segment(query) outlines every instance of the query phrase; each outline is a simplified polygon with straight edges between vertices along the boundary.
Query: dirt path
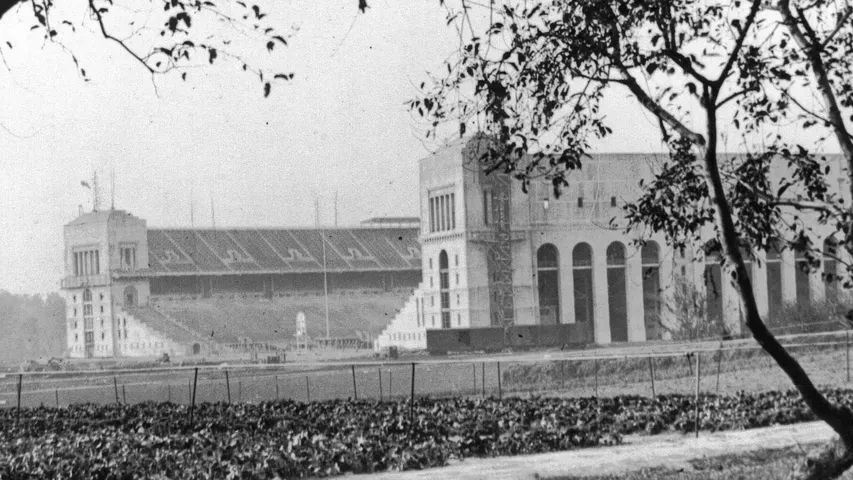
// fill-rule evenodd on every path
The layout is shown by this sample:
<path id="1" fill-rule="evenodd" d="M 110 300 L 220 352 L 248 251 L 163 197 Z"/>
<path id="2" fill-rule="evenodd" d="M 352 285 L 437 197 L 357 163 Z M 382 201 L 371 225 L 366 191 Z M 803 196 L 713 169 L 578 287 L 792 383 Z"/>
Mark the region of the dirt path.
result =
<path id="1" fill-rule="evenodd" d="M 445 467 L 421 471 L 399 472 L 362 476 L 383 480 L 399 479 L 404 480 L 427 479 L 531 479 L 564 475 L 582 476 L 616 474 L 648 468 L 659 467 L 691 469 L 690 460 L 761 449 L 773 449 L 808 445 L 828 441 L 834 434 L 824 422 L 811 422 L 794 425 L 718 433 L 701 433 L 699 438 L 677 434 L 669 434 L 650 437 L 636 436 L 626 437 L 624 445 L 553 453 L 486 459 L 470 459 Z"/>

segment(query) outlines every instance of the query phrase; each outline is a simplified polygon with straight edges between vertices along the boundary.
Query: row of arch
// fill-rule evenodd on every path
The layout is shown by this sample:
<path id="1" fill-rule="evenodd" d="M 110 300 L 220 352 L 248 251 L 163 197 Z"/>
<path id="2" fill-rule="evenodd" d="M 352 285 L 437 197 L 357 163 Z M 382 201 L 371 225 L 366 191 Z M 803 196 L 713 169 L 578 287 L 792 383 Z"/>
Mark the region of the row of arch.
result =
<path id="1" fill-rule="evenodd" d="M 628 282 L 625 244 L 614 240 L 606 249 L 607 300 L 608 304 L 611 342 L 628 342 Z M 537 249 L 537 279 L 540 324 L 560 324 L 561 313 L 560 290 L 560 272 L 559 249 L 554 245 L 546 242 Z M 595 308 L 593 266 L 593 249 L 587 242 L 581 242 L 572 249 L 572 273 L 575 323 L 587 323 L 592 333 L 590 341 L 594 339 L 594 314 Z M 641 247 L 643 302 L 643 315 L 648 339 L 659 338 L 658 327 L 661 306 L 660 291 L 660 249 L 656 242 L 650 241 Z"/>
<path id="2" fill-rule="evenodd" d="M 778 242 L 773 242 L 765 253 L 764 268 L 767 277 L 759 280 L 766 280 L 767 290 L 768 314 L 770 318 L 776 318 L 778 313 L 786 303 L 783 290 L 783 263 L 782 254 L 784 247 Z M 710 240 L 705 246 L 705 257 L 704 280 L 708 303 L 708 316 L 722 318 L 724 309 L 721 276 L 721 251 L 718 243 Z M 832 305 L 838 301 L 837 245 L 835 239 L 827 238 L 822 245 L 822 268 L 820 272 L 823 279 L 824 299 Z M 795 295 L 794 300 L 798 306 L 808 307 L 814 300 L 812 294 L 815 280 L 811 273 L 810 262 L 803 251 L 794 251 L 794 285 Z M 750 281 L 755 280 L 755 262 L 747 249 L 742 247 L 741 254 L 744 259 Z"/>

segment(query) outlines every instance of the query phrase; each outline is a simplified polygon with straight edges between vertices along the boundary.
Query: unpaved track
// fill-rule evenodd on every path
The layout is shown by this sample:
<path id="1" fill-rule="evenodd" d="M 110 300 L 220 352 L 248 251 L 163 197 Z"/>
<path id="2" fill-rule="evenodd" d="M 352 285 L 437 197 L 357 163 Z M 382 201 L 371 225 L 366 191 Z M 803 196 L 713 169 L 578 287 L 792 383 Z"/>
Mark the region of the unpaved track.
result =
<path id="1" fill-rule="evenodd" d="M 552 453 L 483 459 L 470 459 L 445 467 L 425 470 L 354 476 L 386 480 L 444 479 L 477 480 L 529 479 L 569 475 L 584 476 L 617 474 L 649 468 L 661 467 L 691 470 L 690 460 L 763 449 L 777 449 L 800 446 L 805 447 L 830 440 L 834 436 L 831 430 L 824 422 L 810 422 L 792 425 L 716 433 L 701 433 L 698 439 L 692 435 L 668 434 L 653 436 L 626 436 L 625 444 L 613 447 L 594 448 Z"/>

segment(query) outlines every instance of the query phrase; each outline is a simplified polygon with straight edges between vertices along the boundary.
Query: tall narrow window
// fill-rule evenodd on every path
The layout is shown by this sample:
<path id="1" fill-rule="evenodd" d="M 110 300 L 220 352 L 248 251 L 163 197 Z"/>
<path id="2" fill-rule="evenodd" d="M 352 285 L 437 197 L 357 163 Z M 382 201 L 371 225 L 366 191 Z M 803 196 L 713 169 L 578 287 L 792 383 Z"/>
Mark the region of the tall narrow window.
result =
<path id="1" fill-rule="evenodd" d="M 559 279 L 559 253 L 556 247 L 552 244 L 544 244 L 537 250 L 537 272 L 539 307 L 540 324 L 547 325 L 552 325 L 560 323 L 560 303 L 559 294 L 560 290 Z"/>
<path id="2" fill-rule="evenodd" d="M 451 328 L 449 284 L 449 264 L 447 252 L 442 250 L 439 256 L 439 271 L 440 303 L 442 324 L 442 328 Z"/>
<path id="3" fill-rule="evenodd" d="M 455 215 L 455 194 L 451 193 L 450 196 L 450 208 L 451 230 L 455 230 L 456 228 Z"/>
<path id="4" fill-rule="evenodd" d="M 588 243 L 579 243 L 573 249 L 572 254 L 575 312 L 575 319 L 576 323 L 586 323 L 589 327 L 589 331 L 588 338 L 577 340 L 586 341 L 591 341 L 595 338 L 593 334 L 594 328 L 594 299 L 593 280 L 592 249 Z"/>
<path id="5" fill-rule="evenodd" d="M 440 211 L 440 225 L 439 230 L 442 231 L 446 230 L 446 212 L 445 205 L 446 203 L 444 194 L 439 197 Z"/>
<path id="6" fill-rule="evenodd" d="M 608 302 L 610 317 L 611 341 L 616 342 L 626 342 L 628 338 L 627 311 L 627 286 L 625 246 L 619 242 L 613 242 L 608 247 L 606 252 L 607 268 Z"/>
<path id="7" fill-rule="evenodd" d="M 483 202 L 484 224 L 489 226 L 492 212 L 492 193 L 491 189 L 487 189 L 483 191 Z"/>
<path id="8" fill-rule="evenodd" d="M 432 233 L 435 231 L 435 219 L 434 202 L 434 198 L 430 197 L 428 201 L 429 207 L 429 232 Z"/>

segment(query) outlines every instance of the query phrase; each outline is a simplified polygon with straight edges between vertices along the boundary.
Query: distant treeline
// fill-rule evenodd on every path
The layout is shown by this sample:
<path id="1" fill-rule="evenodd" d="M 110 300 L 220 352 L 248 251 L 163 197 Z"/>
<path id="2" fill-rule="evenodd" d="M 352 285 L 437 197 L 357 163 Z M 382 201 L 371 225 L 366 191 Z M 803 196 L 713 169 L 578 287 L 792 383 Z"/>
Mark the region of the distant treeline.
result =
<path id="1" fill-rule="evenodd" d="M 18 364 L 28 360 L 46 360 L 52 357 L 63 357 L 66 345 L 65 314 L 65 301 L 58 293 L 51 293 L 46 296 L 38 295 L 17 295 L 0 289 L 0 364 Z"/>

